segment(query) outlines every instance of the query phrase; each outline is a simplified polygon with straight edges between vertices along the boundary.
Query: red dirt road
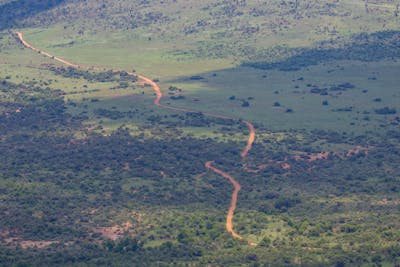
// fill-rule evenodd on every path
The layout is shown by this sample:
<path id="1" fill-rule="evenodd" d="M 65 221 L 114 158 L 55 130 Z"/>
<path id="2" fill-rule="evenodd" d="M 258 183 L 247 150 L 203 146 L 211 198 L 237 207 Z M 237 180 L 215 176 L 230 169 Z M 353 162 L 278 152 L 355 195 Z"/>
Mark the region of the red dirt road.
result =
<path id="1" fill-rule="evenodd" d="M 222 176 L 227 179 L 233 184 L 234 188 L 231 199 L 231 204 L 228 213 L 226 221 L 226 228 L 229 233 L 231 233 L 234 238 L 242 239 L 242 237 L 236 233 L 233 229 L 233 225 L 232 223 L 234 212 L 236 208 L 238 193 L 240 191 L 241 187 L 239 183 L 230 175 L 212 166 L 212 163 L 214 163 L 214 161 L 209 161 L 205 163 L 206 168 L 207 168 Z"/>
<path id="2" fill-rule="evenodd" d="M 233 184 L 234 188 L 234 190 L 232 194 L 230 208 L 229 208 L 226 220 L 226 229 L 232 236 L 233 237 L 241 240 L 244 238 L 243 237 L 236 233 L 233 228 L 233 218 L 237 203 L 238 194 L 241 188 L 241 186 L 232 176 L 225 172 L 211 165 L 215 162 L 213 161 L 209 161 L 205 163 L 206 168 L 222 176 L 227 179 Z M 249 245 L 254 246 L 258 245 L 257 244 L 253 242 L 249 241 L 247 241 Z"/>
<path id="3" fill-rule="evenodd" d="M 242 121 L 249 129 L 249 134 L 246 147 L 245 147 L 241 153 L 241 157 L 244 158 L 245 158 L 250 151 L 254 142 L 255 138 L 255 128 L 253 124 L 245 120 L 242 120 Z"/>
<path id="4" fill-rule="evenodd" d="M 235 189 L 232 194 L 231 201 L 226 220 L 226 229 L 234 238 L 243 239 L 243 237 L 236 233 L 233 229 L 233 218 L 237 203 L 238 194 L 241 188 L 240 184 L 229 174 L 211 165 L 215 161 L 209 161 L 204 164 L 206 168 L 229 180 Z M 161 103 L 160 102 L 163 96 L 161 89 L 156 82 L 142 75 L 128 71 L 128 74 L 136 77 L 152 87 L 155 92 L 156 96 L 154 100 L 154 105 L 164 108 L 177 111 L 193 113 L 202 113 L 202 114 L 210 117 L 235 120 L 235 118 L 223 115 L 196 111 L 188 109 L 166 105 Z M 24 40 L 22 32 L 17 32 L 18 39 L 24 46 L 30 49 L 55 60 L 61 63 L 74 68 L 79 68 L 91 70 L 108 70 L 105 68 L 75 64 L 36 48 Z M 239 120 L 248 127 L 249 133 L 246 146 L 245 147 L 240 154 L 243 159 L 247 156 L 251 149 L 255 139 L 255 128 L 253 124 L 245 120 Z M 248 241 L 249 245 L 255 246 L 255 243 Z M 110 69 L 113 71 L 120 71 L 118 70 Z"/>

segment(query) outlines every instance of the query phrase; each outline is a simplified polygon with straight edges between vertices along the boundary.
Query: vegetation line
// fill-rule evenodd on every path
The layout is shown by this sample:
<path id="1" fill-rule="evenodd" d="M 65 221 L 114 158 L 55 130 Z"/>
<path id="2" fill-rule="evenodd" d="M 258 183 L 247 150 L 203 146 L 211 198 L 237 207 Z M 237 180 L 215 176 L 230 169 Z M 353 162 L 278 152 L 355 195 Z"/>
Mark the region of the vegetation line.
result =
<path id="1" fill-rule="evenodd" d="M 226 230 L 235 238 L 242 240 L 244 238 L 233 230 L 233 218 L 236 207 L 238 195 L 241 188 L 240 184 L 229 174 L 213 166 L 214 161 L 209 161 L 204 164 L 206 168 L 227 179 L 232 183 L 234 190 L 232 194 L 231 201 L 226 220 Z M 163 96 L 160 88 L 156 82 L 142 75 L 131 72 L 127 72 L 128 74 L 136 77 L 152 87 L 155 92 L 156 96 L 154 100 L 154 105 L 167 109 L 191 113 L 199 113 L 198 111 L 177 107 L 167 105 L 160 103 Z M 46 56 L 73 68 L 79 68 L 91 70 L 105 70 L 104 68 L 75 64 L 36 48 L 24 40 L 22 32 L 17 32 L 18 40 L 26 47 L 30 49 Z M 255 128 L 253 124 L 245 120 L 239 119 L 249 128 L 249 135 L 247 140 L 247 144 L 240 154 L 244 160 L 251 149 L 255 138 Z M 238 119 L 236 118 L 223 115 L 201 112 L 203 114 L 210 117 L 228 119 Z M 256 244 L 248 240 L 249 245 L 255 246 Z M 110 69 L 114 71 L 118 72 L 120 70 Z"/>

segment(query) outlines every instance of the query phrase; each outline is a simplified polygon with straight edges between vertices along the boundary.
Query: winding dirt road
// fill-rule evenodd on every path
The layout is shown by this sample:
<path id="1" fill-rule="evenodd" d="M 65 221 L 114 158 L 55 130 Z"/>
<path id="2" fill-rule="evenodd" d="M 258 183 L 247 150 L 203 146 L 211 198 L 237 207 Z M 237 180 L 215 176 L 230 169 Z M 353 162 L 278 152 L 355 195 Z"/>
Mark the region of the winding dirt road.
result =
<path id="1" fill-rule="evenodd" d="M 232 223 L 234 212 L 235 211 L 237 202 L 238 194 L 241 188 L 240 184 L 230 175 L 224 172 L 217 168 L 212 166 L 213 161 L 209 161 L 205 163 L 206 168 L 207 168 L 222 176 L 227 179 L 233 184 L 234 188 L 231 199 L 231 203 L 230 207 L 228 211 L 226 222 L 226 228 L 229 233 L 235 238 L 242 239 L 242 237 L 233 230 L 233 225 Z"/>
<path id="2" fill-rule="evenodd" d="M 226 230 L 235 238 L 242 240 L 244 238 L 236 233 L 233 228 L 233 218 L 237 203 L 238 194 L 242 186 L 229 174 L 213 166 L 214 161 L 209 161 L 204 164 L 206 168 L 227 179 L 228 179 L 234 188 L 231 199 L 230 205 L 226 219 Z M 136 77 L 152 87 L 155 92 L 156 96 L 154 100 L 154 105 L 164 108 L 172 110 L 190 113 L 200 113 L 210 117 L 234 120 L 239 120 L 236 118 L 223 115 L 203 112 L 177 107 L 167 105 L 160 103 L 163 96 L 161 89 L 156 82 L 142 75 L 131 72 L 127 72 L 128 74 Z M 70 67 L 91 70 L 108 70 L 105 68 L 75 64 L 46 52 L 36 48 L 24 40 L 22 32 L 16 32 L 17 36 L 19 40 L 25 47 L 48 57 Z M 255 128 L 253 124 L 245 120 L 239 119 L 243 123 L 248 127 L 249 133 L 246 146 L 245 147 L 240 154 L 243 159 L 246 158 L 252 147 L 255 137 Z M 257 244 L 250 241 L 247 241 L 249 245 L 254 246 Z M 107 69 L 113 71 L 120 71 L 113 69 Z"/>

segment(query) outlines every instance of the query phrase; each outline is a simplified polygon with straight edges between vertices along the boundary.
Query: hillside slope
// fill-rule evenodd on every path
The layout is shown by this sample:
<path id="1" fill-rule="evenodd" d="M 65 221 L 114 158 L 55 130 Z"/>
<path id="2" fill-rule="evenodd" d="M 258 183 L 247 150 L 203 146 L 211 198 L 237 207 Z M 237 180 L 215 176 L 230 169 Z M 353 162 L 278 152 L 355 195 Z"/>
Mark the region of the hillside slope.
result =
<path id="1" fill-rule="evenodd" d="M 46 1 L 0 0 L 0 170 L 0 266 L 397 266 L 400 262 L 400 164 L 400 116 L 399 71 L 400 65 L 398 1 L 328 0 L 215 0 L 120 0 L 50 0 Z"/>
<path id="2" fill-rule="evenodd" d="M 326 1 L 322 0 L 294 1 L 248 1 L 244 0 L 232 1 L 219 0 L 215 1 L 208 0 L 202 1 L 189 0 L 135 1 L 123 0 L 118 2 L 106 0 L 75 1 L 66 2 L 49 10 L 19 22 L 20 27 L 52 27 L 56 24 L 64 28 L 63 34 L 67 36 L 76 36 L 88 34 L 102 34 L 107 35 L 114 32 L 127 33 L 145 39 L 161 40 L 169 50 L 180 50 L 183 46 L 185 53 L 193 53 L 198 56 L 216 57 L 259 58 L 260 54 L 264 54 L 270 49 L 278 46 L 287 48 L 314 46 L 323 40 L 345 40 L 352 35 L 363 32 L 371 33 L 373 32 L 399 29 L 400 21 L 398 14 L 398 3 L 394 1 L 375 1 L 371 3 L 361 0 Z"/>

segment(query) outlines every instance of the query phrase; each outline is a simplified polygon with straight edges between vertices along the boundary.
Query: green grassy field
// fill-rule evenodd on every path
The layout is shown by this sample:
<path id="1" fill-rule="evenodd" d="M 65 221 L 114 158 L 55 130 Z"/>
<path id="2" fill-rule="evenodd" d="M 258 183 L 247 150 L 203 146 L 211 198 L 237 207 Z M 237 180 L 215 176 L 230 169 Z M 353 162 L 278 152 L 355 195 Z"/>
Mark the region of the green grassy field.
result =
<path id="1" fill-rule="evenodd" d="M 398 62 L 392 61 L 383 61 L 370 63 L 350 62 L 337 62 L 311 67 L 298 71 L 289 72 L 275 71 L 263 71 L 246 68 L 239 68 L 213 72 L 198 75 L 206 78 L 197 83 L 183 80 L 171 81 L 170 84 L 183 89 L 186 99 L 177 101 L 165 100 L 165 102 L 189 108 L 211 110 L 217 113 L 224 113 L 232 116 L 241 117 L 263 125 L 267 128 L 278 130 L 287 129 L 321 129 L 338 130 L 350 132 L 380 131 L 380 127 L 391 127 L 390 122 L 397 114 L 386 116 L 375 114 L 375 110 L 386 106 L 397 107 L 400 102 L 398 87 L 399 80 L 397 76 Z M 327 96 L 310 92 L 315 85 L 321 88 L 327 88 L 344 83 L 351 83 L 355 88 L 340 92 L 329 92 Z M 243 99 L 250 103 L 250 107 L 242 107 Z M 337 111 L 335 110 L 352 107 L 351 111 Z M 293 109 L 293 113 L 286 112 L 288 108 Z M 229 96 L 235 96 L 236 100 L 230 100 Z M 328 105 L 322 105 L 323 101 L 328 101 Z M 273 106 L 276 101 L 280 106 Z M 191 101 L 196 98 L 200 101 Z"/>
<path id="2" fill-rule="evenodd" d="M 36 47 L 75 63 L 136 72 L 158 80 L 164 94 L 163 104 L 250 120 L 256 127 L 256 141 L 248 157 L 241 161 L 239 153 L 246 143 L 248 129 L 239 121 L 224 121 L 163 109 L 153 105 L 154 95 L 152 88 L 133 81 L 127 82 L 117 75 L 106 81 L 72 77 L 51 69 L 62 65 L 24 48 L 4 30 L 0 35 L 0 149 L 8 153 L 0 153 L 0 265 L 11 266 L 340 266 L 395 266 L 400 263 L 399 234 L 399 146 L 400 78 L 396 39 L 383 40 L 380 46 L 387 55 L 380 60 L 316 60 L 317 64 L 290 71 L 244 67 L 242 63 L 255 62 L 278 63 L 301 54 L 304 50 L 335 49 L 340 52 L 357 45 L 355 35 L 364 33 L 367 40 L 373 33 L 399 29 L 397 3 L 393 1 L 254 1 L 127 1 L 90 0 L 62 2 L 54 8 L 24 19 L 10 31 L 21 30 L 27 41 Z M 234 219 L 234 229 L 247 240 L 259 243 L 255 248 L 233 238 L 224 229 L 233 186 L 225 179 L 205 169 L 204 162 L 215 159 L 215 165 L 233 175 L 242 186 Z M 329 159 L 310 161 L 308 157 L 323 151 L 330 152 Z M 40 241 L 54 242 L 43 247 L 23 246 Z M 172 86 L 183 90 L 174 101 Z M 362 151 L 353 155 L 347 153 L 360 146 Z M 96 77 L 102 72 L 89 72 Z"/>
<path id="3" fill-rule="evenodd" d="M 35 19 L 52 19 L 51 25 L 45 28 L 22 29 L 27 40 L 39 48 L 77 63 L 137 71 L 160 81 L 164 91 L 171 85 L 184 89 L 186 99 L 178 101 L 164 101 L 197 110 L 208 110 L 250 120 L 273 129 L 338 129 L 349 132 L 377 131 L 392 120 L 392 116 L 385 117 L 373 114 L 375 108 L 398 106 L 396 62 L 385 61 L 377 63 L 333 62 L 293 72 L 265 71 L 234 67 L 241 60 L 254 58 L 283 58 L 288 56 L 280 52 L 274 55 L 267 51 L 276 47 L 294 48 L 316 46 L 319 41 L 329 39 L 347 41 L 354 33 L 396 29 L 395 4 L 388 2 L 365 5 L 362 1 L 345 1 L 331 5 L 317 1 L 312 4 L 295 6 L 291 3 L 272 2 L 269 10 L 265 4 L 255 9 L 254 3 L 243 3 L 236 6 L 224 3 L 201 2 L 177 2 L 170 5 L 163 3 L 139 4 L 140 9 L 131 13 L 131 18 L 138 26 L 112 32 L 111 28 L 128 23 L 129 18 L 115 10 L 131 9 L 131 3 L 124 1 L 118 4 L 101 5 L 96 0 L 85 5 L 79 4 L 82 13 L 77 14 L 67 7 L 75 7 L 73 3 L 49 11 Z M 322 96 L 310 93 L 308 85 L 329 86 L 349 82 L 355 85 L 355 89 L 339 95 Z M 127 91 L 107 92 L 107 84 L 92 84 L 97 89 L 106 89 L 96 93 L 70 96 L 74 101 L 83 97 L 115 98 L 131 93 Z M 112 20 L 95 20 L 96 16 L 89 9 L 101 8 Z M 66 17 L 70 24 L 57 23 L 57 13 L 67 10 Z M 232 22 L 223 32 L 219 26 L 225 18 L 231 18 Z M 193 75 L 206 76 L 205 80 L 195 82 L 186 80 Z M 253 97 L 248 108 L 241 108 L 241 99 Z M 19 57 L 9 60 L 21 63 L 30 52 L 25 51 Z M 148 21 L 145 17 L 157 13 L 161 18 Z M 77 80 L 77 84 L 68 84 L 63 90 L 82 86 Z M 348 107 L 353 107 L 351 112 L 334 112 Z M 180 19 L 179 9 L 186 13 L 186 20 Z M 189 34 L 181 30 L 194 27 L 194 32 Z M 276 18 L 285 12 L 289 15 L 280 20 Z M 229 96 L 235 96 L 239 101 L 228 101 Z M 292 109 L 294 113 L 286 113 L 286 109 Z M 323 106 L 322 101 L 328 101 L 329 105 Z M 381 103 L 372 101 L 381 97 Z M 270 16 L 257 15 L 269 12 Z M 245 31 L 249 38 L 242 38 Z M 280 103 L 279 107 L 272 106 L 276 102 Z M 233 49 L 229 42 L 236 44 Z M 385 21 L 381 25 L 375 21 Z M 367 80 L 373 76 L 377 80 Z M 251 28 L 259 29 L 252 33 Z M 229 52 L 226 56 L 220 52 Z M 360 106 L 370 107 L 365 109 Z"/>
<path id="4" fill-rule="evenodd" d="M 211 59 L 204 64 L 201 60 L 194 60 L 189 64 L 169 61 L 168 69 L 169 73 L 164 71 L 159 59 L 151 57 L 146 64 L 155 65 L 154 69 L 160 70 L 161 76 L 153 75 L 161 80 L 161 84 L 166 95 L 168 86 L 176 86 L 184 90 L 185 99 L 176 101 L 166 98 L 164 102 L 200 111 L 207 110 L 240 118 L 244 118 L 276 130 L 287 129 L 339 129 L 343 131 L 359 133 L 372 130 L 376 131 L 385 126 L 391 127 L 390 122 L 396 116 L 384 116 L 375 114 L 374 110 L 385 107 L 397 107 L 399 102 L 396 71 L 398 65 L 397 61 L 365 62 L 343 61 L 314 66 L 302 70 L 289 72 L 281 71 L 264 71 L 247 68 L 233 68 L 223 69 Z M 70 56 L 50 47 L 44 47 L 51 52 L 69 59 L 78 58 L 75 62 L 104 66 L 106 62 L 103 54 L 98 54 L 91 48 L 82 49 L 76 48 L 69 52 L 75 56 Z M 94 84 L 89 86 L 104 90 L 86 95 L 75 95 L 70 98 L 75 100 L 84 97 L 97 97 L 114 98 L 111 103 L 115 102 L 115 98 L 131 93 L 131 90 L 120 90 L 113 92 L 107 91 L 108 84 Z M 344 83 L 351 83 L 355 88 L 342 92 L 330 92 L 328 96 L 310 92 L 313 87 L 328 88 Z M 123 57 L 123 52 L 116 57 L 108 60 L 112 67 L 120 67 L 128 69 L 119 57 Z M 194 81 L 189 78 L 196 75 L 206 78 L 204 80 Z M 109 51 L 111 57 L 116 51 L 102 47 L 98 51 Z M 250 107 L 241 107 L 242 99 L 250 102 Z M 137 59 L 124 57 L 124 61 L 141 62 Z M 146 53 L 138 53 L 142 59 L 146 61 Z M 99 58 L 99 64 L 95 64 L 93 59 L 87 57 Z M 151 90 L 141 90 L 151 97 Z M 77 88 L 83 84 L 68 85 Z M 236 96 L 235 100 L 229 100 L 229 96 Z M 171 78 L 175 69 L 180 70 Z M 352 108 L 347 111 L 336 111 L 347 108 Z M 328 105 L 322 105 L 323 101 L 328 101 Z M 279 107 L 274 106 L 275 101 L 279 103 Z M 46 39 L 39 35 L 41 42 Z M 285 112 L 291 108 L 293 112 Z M 126 105 L 121 102 L 120 107 Z M 380 98 L 379 102 L 373 101 Z M 35 46 L 35 38 L 32 39 Z M 146 73 L 151 71 L 142 70 Z M 28 34 L 27 39 L 32 36 Z"/>

